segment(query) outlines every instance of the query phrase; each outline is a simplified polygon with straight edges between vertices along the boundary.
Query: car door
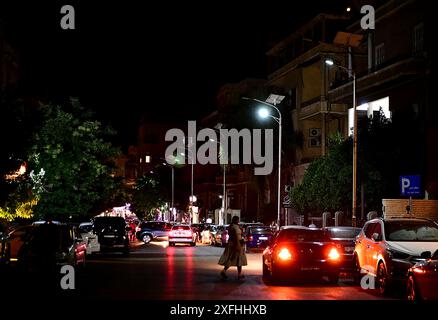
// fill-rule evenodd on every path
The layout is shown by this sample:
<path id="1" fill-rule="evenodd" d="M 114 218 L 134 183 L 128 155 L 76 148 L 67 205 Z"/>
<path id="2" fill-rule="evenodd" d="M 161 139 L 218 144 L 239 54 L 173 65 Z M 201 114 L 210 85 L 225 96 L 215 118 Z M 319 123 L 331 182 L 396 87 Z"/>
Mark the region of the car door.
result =
<path id="1" fill-rule="evenodd" d="M 374 273 L 373 260 L 374 245 L 374 241 L 372 240 L 372 236 L 377 225 L 376 221 L 372 223 L 370 223 L 368 227 L 365 231 L 365 236 L 363 240 L 364 258 L 365 265 L 365 269 L 369 272 Z"/>
<path id="2" fill-rule="evenodd" d="M 10 258 L 13 259 L 17 259 L 18 255 L 18 253 L 23 244 L 26 239 L 26 237 L 31 229 L 32 229 L 32 226 L 23 226 L 25 227 L 20 227 L 10 233 L 9 236 Z"/>
<path id="3" fill-rule="evenodd" d="M 370 272 L 376 275 L 378 258 L 382 252 L 382 241 L 376 241 L 372 239 L 373 234 L 378 234 L 381 240 L 382 238 L 382 226 L 380 222 L 376 222 L 373 227 L 369 242 L 370 242 L 367 255 L 368 255 L 368 264 L 370 268 Z"/>
<path id="4" fill-rule="evenodd" d="M 359 264 L 362 268 L 366 265 L 365 248 L 366 244 L 365 243 L 365 233 L 368 228 L 369 228 L 370 224 L 368 223 L 366 224 L 365 224 L 362 230 L 356 239 L 355 244 L 355 251 L 358 261 L 359 259 Z"/>

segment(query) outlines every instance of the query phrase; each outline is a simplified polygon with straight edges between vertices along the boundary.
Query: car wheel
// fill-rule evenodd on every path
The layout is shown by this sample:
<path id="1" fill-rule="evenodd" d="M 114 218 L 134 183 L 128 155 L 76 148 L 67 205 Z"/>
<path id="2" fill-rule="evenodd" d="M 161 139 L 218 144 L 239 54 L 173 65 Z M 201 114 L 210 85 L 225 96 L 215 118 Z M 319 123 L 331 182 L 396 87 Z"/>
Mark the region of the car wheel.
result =
<path id="1" fill-rule="evenodd" d="M 147 234 L 145 234 L 144 236 L 143 234 L 142 241 L 146 244 L 150 243 L 152 239 L 151 235 Z"/>
<path id="2" fill-rule="evenodd" d="M 383 296 L 383 295 L 387 295 L 389 291 L 389 287 L 387 271 L 385 266 L 383 262 L 379 262 L 377 270 L 376 283 L 376 289 L 379 294 Z"/>
<path id="3" fill-rule="evenodd" d="M 413 275 L 409 275 L 407 283 L 407 299 L 410 301 L 414 301 L 421 300 L 421 298 L 418 292 Z"/>
<path id="4" fill-rule="evenodd" d="M 192 246 L 196 246 L 196 242 L 193 242 L 189 244 Z"/>

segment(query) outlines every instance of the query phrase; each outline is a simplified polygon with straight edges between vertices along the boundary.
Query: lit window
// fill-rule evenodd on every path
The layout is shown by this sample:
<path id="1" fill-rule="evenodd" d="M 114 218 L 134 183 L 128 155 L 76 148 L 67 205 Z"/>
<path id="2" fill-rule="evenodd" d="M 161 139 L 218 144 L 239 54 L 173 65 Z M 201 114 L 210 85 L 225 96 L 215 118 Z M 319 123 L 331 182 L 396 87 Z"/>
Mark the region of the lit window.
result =
<path id="1" fill-rule="evenodd" d="M 141 159 L 140 157 L 139 162 L 142 163 L 142 158 Z"/>
<path id="2" fill-rule="evenodd" d="M 145 156 L 145 163 L 150 163 L 151 157 L 149 156 Z"/>

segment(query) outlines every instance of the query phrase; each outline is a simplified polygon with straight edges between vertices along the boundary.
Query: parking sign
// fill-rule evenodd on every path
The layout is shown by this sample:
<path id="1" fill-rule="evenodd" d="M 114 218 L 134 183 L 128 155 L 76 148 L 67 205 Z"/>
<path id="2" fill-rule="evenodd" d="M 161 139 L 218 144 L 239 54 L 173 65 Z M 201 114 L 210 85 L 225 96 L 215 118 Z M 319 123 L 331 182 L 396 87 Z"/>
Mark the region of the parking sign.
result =
<path id="1" fill-rule="evenodd" d="M 400 176 L 400 192 L 401 196 L 409 196 L 407 197 L 416 196 L 421 196 L 420 176 L 418 175 L 411 175 L 407 176 Z"/>

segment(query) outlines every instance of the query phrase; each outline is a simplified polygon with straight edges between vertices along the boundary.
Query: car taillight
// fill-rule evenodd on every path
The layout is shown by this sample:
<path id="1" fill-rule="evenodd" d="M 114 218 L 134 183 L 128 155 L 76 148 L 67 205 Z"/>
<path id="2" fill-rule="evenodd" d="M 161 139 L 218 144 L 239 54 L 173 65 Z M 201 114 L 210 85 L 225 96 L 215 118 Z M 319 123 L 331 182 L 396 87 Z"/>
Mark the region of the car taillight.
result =
<path id="1" fill-rule="evenodd" d="M 292 260 L 292 255 L 290 251 L 286 248 L 282 248 L 277 254 L 278 258 L 284 261 Z"/>
<path id="2" fill-rule="evenodd" d="M 251 234 L 248 238 L 248 241 L 253 241 L 253 237 Z"/>
<path id="3" fill-rule="evenodd" d="M 330 260 L 338 260 L 340 257 L 340 255 L 337 249 L 336 248 L 332 248 L 329 252 L 328 257 Z"/>

